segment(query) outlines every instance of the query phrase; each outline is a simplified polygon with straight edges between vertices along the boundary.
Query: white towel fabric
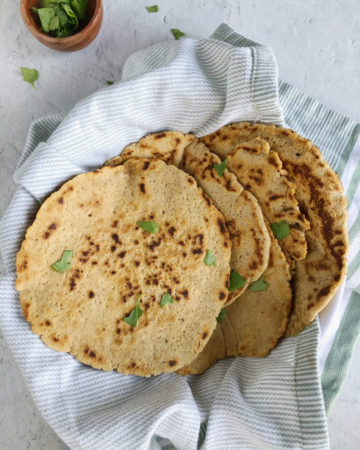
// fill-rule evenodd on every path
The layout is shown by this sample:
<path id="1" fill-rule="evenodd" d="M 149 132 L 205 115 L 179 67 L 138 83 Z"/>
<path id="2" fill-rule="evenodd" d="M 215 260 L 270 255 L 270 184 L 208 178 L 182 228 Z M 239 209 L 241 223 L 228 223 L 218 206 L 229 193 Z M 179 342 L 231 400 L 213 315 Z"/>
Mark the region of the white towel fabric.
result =
<path id="1" fill-rule="evenodd" d="M 15 257 L 27 227 L 32 221 L 40 203 L 52 191 L 73 175 L 99 167 L 107 159 L 118 154 L 124 146 L 150 132 L 173 129 L 203 135 L 211 132 L 229 122 L 247 120 L 283 124 L 278 95 L 277 65 L 270 48 L 251 44 L 224 24 L 216 32 L 212 39 L 169 41 L 144 50 L 130 57 L 123 70 L 123 80 L 96 93 L 78 104 L 60 124 L 60 117 L 45 118 L 33 124 L 15 176 L 19 187 L 0 224 L 0 244 L 7 275 L 0 279 L 0 326 L 18 362 L 38 407 L 48 422 L 69 447 L 76 449 L 128 449 L 171 448 L 169 441 L 179 449 L 197 449 L 200 428 L 200 442 L 203 449 L 328 448 L 328 441 L 324 408 L 318 372 L 318 355 L 319 325 L 317 321 L 297 337 L 285 339 L 266 359 L 236 358 L 219 362 L 201 376 L 182 377 L 173 373 L 147 379 L 95 370 L 78 362 L 70 355 L 57 352 L 46 347 L 24 319 L 15 288 Z"/>

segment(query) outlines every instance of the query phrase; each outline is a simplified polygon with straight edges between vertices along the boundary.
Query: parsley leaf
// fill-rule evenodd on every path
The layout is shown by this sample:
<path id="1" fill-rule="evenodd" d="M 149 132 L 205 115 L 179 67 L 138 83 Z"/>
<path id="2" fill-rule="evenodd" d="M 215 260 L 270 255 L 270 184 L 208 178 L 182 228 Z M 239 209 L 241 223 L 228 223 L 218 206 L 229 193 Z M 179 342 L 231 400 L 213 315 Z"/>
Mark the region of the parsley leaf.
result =
<path id="1" fill-rule="evenodd" d="M 148 6 L 144 8 L 149 12 L 147 13 L 155 13 L 159 11 L 159 9 L 158 5 L 154 5 L 152 6 Z"/>
<path id="2" fill-rule="evenodd" d="M 169 293 L 167 293 L 162 296 L 160 304 L 161 308 L 163 308 L 168 304 L 172 304 L 174 301 L 174 297 L 173 299 Z"/>
<path id="3" fill-rule="evenodd" d="M 268 286 L 269 286 L 267 282 L 261 276 L 261 278 L 250 285 L 249 289 L 254 292 L 267 290 Z"/>
<path id="4" fill-rule="evenodd" d="M 39 75 L 39 72 L 35 69 L 30 69 L 25 67 L 21 67 L 20 69 L 23 76 L 24 81 L 28 82 L 29 83 L 35 88 L 34 86 L 34 82 L 38 79 Z"/>
<path id="5" fill-rule="evenodd" d="M 245 278 L 238 273 L 237 271 L 233 270 L 232 269 L 230 276 L 230 283 L 228 289 L 230 291 L 234 291 L 245 286 L 246 282 Z"/>
<path id="6" fill-rule="evenodd" d="M 216 266 L 216 259 L 214 254 L 212 250 L 208 250 L 204 258 L 204 263 L 208 266 Z"/>
<path id="7" fill-rule="evenodd" d="M 286 221 L 282 221 L 277 223 L 275 222 L 270 224 L 270 226 L 275 236 L 278 240 L 281 240 L 291 234 L 289 225 Z"/>
<path id="8" fill-rule="evenodd" d="M 107 81 L 107 84 L 110 85 L 114 84 L 114 82 L 112 81 Z"/>
<path id="9" fill-rule="evenodd" d="M 159 230 L 160 223 L 149 221 L 139 221 L 141 222 L 137 222 L 137 225 L 145 231 L 152 233 L 157 233 Z"/>
<path id="10" fill-rule="evenodd" d="M 71 250 L 67 250 L 63 252 L 63 253 L 60 260 L 59 260 L 52 265 L 52 268 L 58 272 L 63 273 L 67 272 L 70 269 L 70 265 L 71 259 L 74 255 L 74 252 Z"/>
<path id="11" fill-rule="evenodd" d="M 222 176 L 224 173 L 226 168 L 227 162 L 227 158 L 225 158 L 222 162 L 218 164 L 214 164 L 213 167 L 215 171 L 216 171 L 219 176 Z"/>
<path id="12" fill-rule="evenodd" d="M 175 40 L 179 40 L 181 36 L 182 37 L 185 36 L 185 33 L 181 32 L 180 30 L 175 28 L 176 29 L 171 29 L 171 31 L 175 39 Z"/>
<path id="13" fill-rule="evenodd" d="M 140 296 L 137 303 L 136 307 L 132 310 L 128 316 L 122 320 L 131 326 L 136 328 L 138 321 L 142 315 L 144 311 L 140 308 L 140 300 L 141 296 Z"/>
<path id="14" fill-rule="evenodd" d="M 227 315 L 227 310 L 224 308 L 222 308 L 219 314 L 216 319 L 218 323 L 222 323 L 224 322 Z"/>

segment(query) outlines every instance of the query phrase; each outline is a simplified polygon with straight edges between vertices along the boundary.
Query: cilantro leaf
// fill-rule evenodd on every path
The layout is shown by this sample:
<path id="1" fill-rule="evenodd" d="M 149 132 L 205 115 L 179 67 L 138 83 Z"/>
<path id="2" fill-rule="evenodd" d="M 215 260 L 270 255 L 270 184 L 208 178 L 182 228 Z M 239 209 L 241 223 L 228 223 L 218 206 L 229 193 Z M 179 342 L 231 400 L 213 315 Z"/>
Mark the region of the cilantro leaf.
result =
<path id="1" fill-rule="evenodd" d="M 58 3 L 58 1 L 54 0 L 41 0 L 40 3 L 40 7 L 43 8 L 51 8 L 53 5 Z"/>
<path id="2" fill-rule="evenodd" d="M 45 7 L 47 8 L 41 8 L 37 10 L 37 12 L 39 16 L 40 21 L 42 30 L 47 33 L 57 30 L 59 27 L 59 18 L 56 14 L 54 9 L 50 7 Z"/>
<path id="3" fill-rule="evenodd" d="M 185 33 L 181 32 L 180 30 L 175 28 L 176 29 L 171 29 L 171 31 L 175 39 L 175 40 L 179 40 L 181 36 L 182 37 L 185 36 Z"/>
<path id="4" fill-rule="evenodd" d="M 54 263 L 52 266 L 53 269 L 60 273 L 64 273 L 68 271 L 70 269 L 70 265 L 71 259 L 74 255 L 74 252 L 71 250 L 68 250 L 64 251 L 61 257 L 61 259 Z"/>
<path id="5" fill-rule="evenodd" d="M 112 81 L 107 81 L 107 84 L 110 85 L 114 84 L 114 82 Z"/>
<path id="6" fill-rule="evenodd" d="M 219 314 L 216 319 L 218 323 L 222 323 L 224 322 L 227 315 L 227 310 L 224 308 L 222 308 Z"/>
<path id="7" fill-rule="evenodd" d="M 208 250 L 204 258 L 204 263 L 208 266 L 216 266 L 216 259 L 214 254 L 212 250 Z"/>
<path id="8" fill-rule="evenodd" d="M 222 162 L 218 164 L 214 164 L 213 167 L 215 171 L 216 171 L 219 176 L 222 176 L 224 173 L 226 168 L 227 162 L 227 158 L 225 158 Z"/>
<path id="9" fill-rule="evenodd" d="M 151 233 L 156 233 L 160 230 L 159 229 L 160 224 L 156 222 L 148 221 L 141 221 L 137 222 L 137 225 L 145 231 L 147 231 Z"/>
<path id="10" fill-rule="evenodd" d="M 56 31 L 56 33 L 55 33 L 57 37 L 62 37 L 58 35 L 62 33 L 63 33 L 68 25 L 69 27 L 68 18 L 65 12 L 62 7 L 58 4 L 54 4 L 53 7 L 54 11 L 58 17 L 59 19 L 59 27 Z"/>
<path id="11" fill-rule="evenodd" d="M 282 221 L 277 223 L 275 222 L 270 224 L 270 226 L 275 236 L 278 240 L 281 240 L 291 234 L 289 225 L 286 221 Z"/>
<path id="12" fill-rule="evenodd" d="M 159 11 L 159 9 L 158 5 L 154 5 L 152 6 L 148 6 L 144 8 L 149 12 L 147 13 L 155 13 Z"/>
<path id="13" fill-rule="evenodd" d="M 86 13 L 88 4 L 88 0 L 71 0 L 71 6 L 74 11 L 76 15 L 79 20 L 83 20 L 86 16 Z"/>
<path id="14" fill-rule="evenodd" d="M 65 12 L 68 18 L 68 23 L 69 21 L 71 25 L 72 24 L 74 30 L 76 30 L 78 27 L 78 18 L 77 16 L 70 6 L 67 4 L 62 3 L 62 5 L 61 5 Z"/>
<path id="15" fill-rule="evenodd" d="M 88 0 L 41 0 L 40 4 L 40 8 L 33 7 L 32 11 L 38 15 L 40 22 L 42 31 L 56 37 L 66 37 L 75 33 L 79 25 L 79 21 L 85 18 L 88 5 Z"/>
<path id="16" fill-rule="evenodd" d="M 65 3 L 70 4 L 70 0 L 42 0 L 40 1 L 40 5 L 42 8 L 53 7 L 54 5 L 58 5 L 61 3 Z"/>
<path id="17" fill-rule="evenodd" d="M 136 328 L 138 321 L 142 315 L 144 311 L 140 308 L 140 296 L 139 298 L 136 307 L 132 310 L 128 316 L 122 320 L 131 326 Z"/>
<path id="18" fill-rule="evenodd" d="M 269 285 L 262 276 L 261 278 L 250 285 L 249 289 L 254 292 L 261 291 L 266 291 Z"/>
<path id="19" fill-rule="evenodd" d="M 161 308 L 163 308 L 168 304 L 172 304 L 174 301 L 174 297 L 173 299 L 169 293 L 166 293 L 162 296 L 160 304 Z"/>
<path id="20" fill-rule="evenodd" d="M 25 81 L 31 84 L 33 87 L 34 89 L 34 82 L 38 79 L 39 75 L 39 72 L 35 69 L 30 69 L 25 67 L 21 67 L 20 69 L 23 76 L 24 81 Z"/>
<path id="21" fill-rule="evenodd" d="M 230 276 L 230 283 L 228 289 L 230 291 L 234 291 L 245 286 L 246 282 L 245 278 L 240 275 L 237 271 L 233 270 L 232 269 Z"/>

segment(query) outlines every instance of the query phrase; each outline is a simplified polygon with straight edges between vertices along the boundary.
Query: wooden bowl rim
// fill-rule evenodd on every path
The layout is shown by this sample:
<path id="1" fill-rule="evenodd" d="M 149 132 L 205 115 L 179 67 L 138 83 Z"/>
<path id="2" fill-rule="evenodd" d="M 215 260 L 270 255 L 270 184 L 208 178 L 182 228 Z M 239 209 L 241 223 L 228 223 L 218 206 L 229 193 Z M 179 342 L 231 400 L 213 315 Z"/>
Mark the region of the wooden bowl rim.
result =
<path id="1" fill-rule="evenodd" d="M 20 11 L 25 24 L 30 31 L 34 36 L 38 38 L 45 43 L 46 42 L 50 44 L 59 44 L 63 43 L 65 44 L 74 43 L 82 40 L 84 36 L 89 34 L 94 26 L 94 24 L 102 10 L 102 0 L 95 0 L 95 7 L 94 12 L 91 18 L 86 26 L 80 31 L 70 36 L 62 38 L 58 38 L 50 36 L 45 33 L 41 32 L 37 26 L 33 24 L 29 17 L 32 14 L 30 9 L 26 6 L 27 0 L 21 0 L 20 7 Z"/>

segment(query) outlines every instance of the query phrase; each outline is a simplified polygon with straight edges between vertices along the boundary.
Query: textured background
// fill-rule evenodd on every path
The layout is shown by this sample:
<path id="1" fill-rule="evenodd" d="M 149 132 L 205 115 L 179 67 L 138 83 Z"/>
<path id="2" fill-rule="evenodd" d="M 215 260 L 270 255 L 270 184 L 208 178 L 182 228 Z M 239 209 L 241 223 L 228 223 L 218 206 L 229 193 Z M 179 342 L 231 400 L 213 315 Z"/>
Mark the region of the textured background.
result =
<path id="1" fill-rule="evenodd" d="M 274 0 L 239 1 L 213 0 L 209 2 L 198 0 L 162 0 L 136 1 L 104 0 L 104 22 L 97 40 L 79 53 L 62 54 L 46 48 L 36 41 L 27 31 L 21 20 L 18 1 L 0 0 L 0 52 L 1 70 L 0 93 L 0 216 L 16 190 L 11 177 L 23 147 L 29 126 L 33 120 L 47 114 L 66 112 L 79 100 L 105 85 L 107 80 L 120 79 L 122 65 L 129 54 L 146 46 L 172 38 L 169 28 L 179 28 L 193 38 L 207 38 L 221 22 L 226 22 L 245 36 L 272 47 L 277 57 L 281 78 L 295 85 L 325 104 L 360 122 L 360 40 L 358 31 L 360 27 L 360 3 L 350 0 L 331 2 L 327 0 L 288 1 Z M 40 416 L 4 340 L 0 334 L 0 449 L 37 449 L 58 450 L 66 448 Z M 357 345 L 348 376 L 329 416 L 329 429 L 332 449 L 359 449 L 360 433 L 360 388 L 357 377 L 360 370 L 360 345 Z M 40 76 L 35 89 L 23 81 L 19 70 L 20 66 L 39 69 Z M 161 11 L 156 14 L 148 14 L 144 6 L 158 4 Z"/>

